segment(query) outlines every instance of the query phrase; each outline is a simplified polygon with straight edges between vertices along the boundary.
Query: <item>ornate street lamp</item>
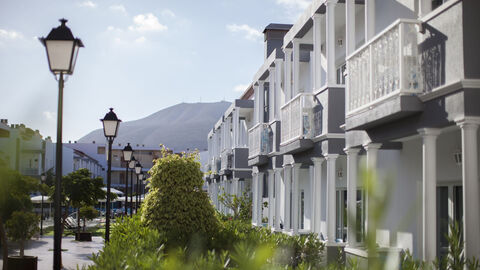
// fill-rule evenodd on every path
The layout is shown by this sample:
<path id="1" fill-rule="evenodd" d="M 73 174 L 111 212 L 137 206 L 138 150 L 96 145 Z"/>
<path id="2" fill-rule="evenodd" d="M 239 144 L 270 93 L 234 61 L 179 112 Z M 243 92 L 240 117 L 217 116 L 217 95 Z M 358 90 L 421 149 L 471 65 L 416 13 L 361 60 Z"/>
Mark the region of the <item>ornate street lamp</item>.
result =
<path id="1" fill-rule="evenodd" d="M 43 236 L 43 225 L 44 213 L 43 208 L 44 198 L 43 191 L 41 191 L 41 218 L 40 231 L 40 235 Z M 40 177 L 41 179 L 41 183 L 44 184 L 46 179 L 46 174 L 44 173 L 42 173 Z"/>
<path id="2" fill-rule="evenodd" d="M 139 192 L 140 194 L 139 196 L 140 200 L 140 204 L 142 200 L 141 195 L 143 195 L 143 186 L 144 174 L 142 171 L 139 175 L 138 173 L 138 180 L 140 184 Z"/>
<path id="3" fill-rule="evenodd" d="M 134 156 L 133 155 L 128 165 L 129 169 L 131 169 L 130 174 L 130 182 L 131 180 L 130 187 L 130 204 L 131 202 L 130 209 L 130 216 L 133 216 L 133 172 L 135 168 L 136 162 L 136 160 Z"/>
<path id="4" fill-rule="evenodd" d="M 108 157 L 107 159 L 108 163 L 107 176 L 107 184 L 106 217 L 105 241 L 109 243 L 110 229 L 111 204 L 110 206 L 111 199 L 110 197 L 111 185 L 111 169 L 112 149 L 112 145 L 114 140 L 117 135 L 119 125 L 121 120 L 117 118 L 116 114 L 113 112 L 113 108 L 110 108 L 110 110 L 103 119 L 99 119 L 102 121 L 103 125 L 104 134 L 108 142 Z"/>
<path id="5" fill-rule="evenodd" d="M 136 199 L 135 210 L 137 214 L 138 205 L 139 193 L 139 175 L 142 171 L 142 167 L 139 161 L 138 160 L 135 166 L 135 171 L 137 178 L 136 195 Z"/>
<path id="6" fill-rule="evenodd" d="M 132 157 L 133 152 L 134 152 L 131 146 L 130 147 L 130 143 L 127 143 L 127 146 L 125 146 L 122 152 L 123 152 L 123 158 L 126 163 L 125 182 L 125 215 L 127 215 L 128 211 L 127 202 L 128 204 L 128 173 L 129 163 Z"/>
<path id="7" fill-rule="evenodd" d="M 66 25 L 67 19 L 60 19 L 61 25 L 52 29 L 46 38 L 39 38 L 40 42 L 44 45 L 46 50 L 50 71 L 56 76 L 58 75 L 59 88 L 58 93 L 57 121 L 56 156 L 55 174 L 54 215 L 54 236 L 53 269 L 57 270 L 61 268 L 61 239 L 62 241 L 61 206 L 60 202 L 61 197 L 62 159 L 62 132 L 63 110 L 63 99 L 64 75 L 69 75 L 73 74 L 74 69 L 79 49 L 84 46 L 81 40 L 74 37 L 71 31 Z"/>

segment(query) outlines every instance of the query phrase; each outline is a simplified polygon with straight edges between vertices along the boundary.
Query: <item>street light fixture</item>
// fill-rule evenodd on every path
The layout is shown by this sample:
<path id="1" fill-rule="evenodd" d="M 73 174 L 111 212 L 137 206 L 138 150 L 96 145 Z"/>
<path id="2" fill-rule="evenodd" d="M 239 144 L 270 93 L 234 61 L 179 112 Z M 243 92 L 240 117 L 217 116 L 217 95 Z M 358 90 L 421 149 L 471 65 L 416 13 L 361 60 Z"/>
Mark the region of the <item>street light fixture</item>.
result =
<path id="1" fill-rule="evenodd" d="M 44 195 L 42 190 L 41 193 L 41 218 L 40 231 L 40 235 L 43 236 L 43 227 L 44 211 L 43 207 L 44 199 Z M 41 179 L 41 184 L 44 184 L 46 180 L 46 176 L 45 173 L 42 173 L 40 177 Z"/>
<path id="2" fill-rule="evenodd" d="M 131 202 L 130 209 L 130 216 L 133 216 L 133 172 L 135 168 L 136 162 L 136 160 L 134 156 L 133 155 L 128 165 L 129 168 L 131 169 L 130 174 L 130 179 L 131 183 L 130 184 L 130 204 Z"/>
<path id="3" fill-rule="evenodd" d="M 110 204 L 111 200 L 110 196 L 111 186 L 111 169 L 112 149 L 112 145 L 115 138 L 117 136 L 119 124 L 120 124 L 121 120 L 117 118 L 116 114 L 113 112 L 113 108 L 110 108 L 110 110 L 103 119 L 99 119 L 102 121 L 103 125 L 104 134 L 108 142 L 108 157 L 107 184 L 106 217 L 105 240 L 107 242 L 109 242 L 110 230 L 110 223 L 111 209 L 110 211 L 111 206 Z"/>
<path id="4" fill-rule="evenodd" d="M 128 173 L 129 163 L 132 157 L 133 152 L 134 152 L 131 146 L 130 147 L 130 143 L 127 143 L 127 144 L 122 151 L 123 153 L 123 158 L 126 163 L 125 186 L 125 215 L 127 215 L 128 211 L 127 202 L 128 204 Z"/>
<path id="5" fill-rule="evenodd" d="M 139 161 L 138 160 L 135 166 L 135 172 L 137 176 L 136 194 L 136 197 L 135 210 L 137 214 L 138 205 L 139 195 L 139 175 L 142 171 L 142 167 Z"/>
<path id="6" fill-rule="evenodd" d="M 142 171 L 139 175 L 138 173 L 138 181 L 140 185 L 139 189 L 139 193 L 140 203 L 142 200 L 141 195 L 143 195 L 143 184 L 144 174 Z"/>
<path id="7" fill-rule="evenodd" d="M 58 89 L 57 126 L 55 175 L 54 214 L 54 235 L 53 270 L 61 269 L 61 242 L 62 238 L 61 209 L 60 201 L 61 197 L 62 159 L 62 133 L 63 111 L 63 99 L 64 75 L 69 75 L 73 74 L 74 69 L 79 49 L 84 46 L 81 40 L 74 37 L 71 31 L 66 25 L 67 19 L 60 19 L 61 25 L 52 29 L 46 38 L 39 38 L 40 42 L 45 46 L 50 70 L 56 76 L 58 75 L 59 88 Z"/>

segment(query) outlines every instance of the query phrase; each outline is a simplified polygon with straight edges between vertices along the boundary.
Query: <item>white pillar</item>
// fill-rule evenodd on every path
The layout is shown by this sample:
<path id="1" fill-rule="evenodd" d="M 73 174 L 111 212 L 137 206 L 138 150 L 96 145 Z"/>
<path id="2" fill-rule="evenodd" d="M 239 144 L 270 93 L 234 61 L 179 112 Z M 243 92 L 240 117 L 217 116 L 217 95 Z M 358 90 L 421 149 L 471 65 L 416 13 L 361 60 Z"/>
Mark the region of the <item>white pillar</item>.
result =
<path id="1" fill-rule="evenodd" d="M 253 116 L 254 120 L 254 124 L 259 123 L 259 116 L 258 118 L 260 105 L 259 100 L 259 88 L 258 84 L 254 83 L 253 85 L 254 93 L 254 114 Z"/>
<path id="2" fill-rule="evenodd" d="M 292 166 L 289 164 L 285 165 L 284 166 L 284 175 L 285 195 L 285 199 L 284 212 L 285 210 L 284 219 L 284 231 L 290 232 L 291 230 L 291 186 L 292 180 L 291 182 L 292 172 Z"/>
<path id="3" fill-rule="evenodd" d="M 274 168 L 275 176 L 275 222 L 274 227 L 275 225 L 275 231 L 280 231 L 281 214 L 280 209 L 281 211 L 281 191 L 282 179 L 281 175 L 282 173 L 282 169 L 280 168 L 276 168 L 275 170 Z"/>
<path id="4" fill-rule="evenodd" d="M 274 177 L 275 179 L 274 171 L 270 169 L 267 176 L 268 178 L 268 226 L 273 229 L 274 223 L 274 211 L 275 207 L 274 196 Z"/>
<path id="5" fill-rule="evenodd" d="M 274 119 L 280 119 L 280 108 L 284 101 L 284 96 L 282 93 L 282 68 L 283 62 L 281 59 L 277 59 L 274 61 L 275 65 L 275 90 L 274 97 L 275 101 L 274 112 Z"/>
<path id="6" fill-rule="evenodd" d="M 432 10 L 432 1 L 420 0 L 419 2 L 418 0 L 419 8 L 419 17 L 425 16 L 427 14 Z"/>
<path id="7" fill-rule="evenodd" d="M 357 229 L 356 221 L 357 213 L 357 204 L 356 206 L 357 198 L 357 187 L 358 165 L 358 154 L 361 149 L 353 148 L 349 148 L 344 150 L 347 155 L 347 214 L 348 212 L 347 221 L 347 228 L 348 226 L 347 235 L 347 242 L 350 247 L 355 247 L 357 243 L 356 235 Z"/>
<path id="8" fill-rule="evenodd" d="M 292 220 L 292 231 L 294 235 L 298 234 L 299 226 L 299 219 L 304 217 L 300 217 L 299 204 L 299 187 L 300 173 L 301 163 L 295 163 L 293 164 L 292 165 Z"/>
<path id="9" fill-rule="evenodd" d="M 233 120 L 232 118 L 233 126 L 233 138 L 234 142 L 233 143 L 233 147 L 236 148 L 240 146 L 240 131 L 239 124 L 240 126 L 239 112 L 239 108 L 235 108 L 233 111 Z"/>
<path id="10" fill-rule="evenodd" d="M 329 0 L 325 2 L 326 6 L 326 43 L 327 65 L 327 85 L 332 85 L 336 84 L 336 82 L 335 47 L 336 42 L 335 37 L 335 6 L 338 0 Z"/>
<path id="11" fill-rule="evenodd" d="M 322 72 L 321 60 L 322 56 L 321 55 L 322 33 L 322 24 L 321 26 L 322 15 L 317 13 L 312 16 L 313 22 L 313 44 L 314 48 L 313 53 L 314 51 L 314 66 L 313 87 L 314 92 L 320 88 L 321 88 Z"/>
<path id="12" fill-rule="evenodd" d="M 474 256 L 478 259 L 480 256 L 480 213 L 479 209 L 480 201 L 480 197 L 478 171 L 478 150 L 477 132 L 480 122 L 480 118 L 468 118 L 456 123 L 461 127 L 462 139 L 462 173 L 463 177 L 462 181 L 463 187 L 463 209 L 464 223 L 463 227 L 464 241 L 464 247 L 465 257 L 471 260 Z"/>
<path id="13" fill-rule="evenodd" d="M 321 202 L 321 186 L 322 168 L 322 164 L 325 158 L 316 157 L 318 158 L 311 158 L 314 165 L 314 188 L 312 196 L 313 210 L 313 216 L 312 218 L 314 226 L 313 227 L 313 232 L 317 233 L 320 237 L 321 231 L 321 211 L 322 207 Z"/>
<path id="14" fill-rule="evenodd" d="M 292 40 L 293 48 L 293 84 L 292 97 L 296 96 L 300 91 L 300 43 L 300 39 L 295 38 Z"/>
<path id="15" fill-rule="evenodd" d="M 311 233 L 313 233 L 315 229 L 315 198 L 315 176 L 314 169 L 315 171 L 314 165 L 310 165 L 309 168 L 309 183 L 310 203 L 310 226 L 309 228 Z M 307 191 L 306 190 L 305 195 Z"/>
<path id="16" fill-rule="evenodd" d="M 327 162 L 327 218 L 326 216 L 327 222 L 327 239 L 328 243 L 335 243 L 336 219 L 336 188 L 335 184 L 336 172 L 336 161 L 339 155 L 337 154 L 326 154 L 325 158 Z"/>
<path id="17" fill-rule="evenodd" d="M 258 114 L 259 123 L 263 123 L 264 121 L 264 107 L 265 99 L 264 101 L 265 94 L 264 81 L 258 81 L 258 90 L 259 94 L 258 97 L 259 111 L 258 109 L 259 116 Z"/>
<path id="18" fill-rule="evenodd" d="M 292 62 L 291 58 L 292 54 L 292 49 L 290 48 L 286 48 L 284 49 L 285 57 L 285 88 L 286 98 L 285 102 L 289 101 L 293 96 L 292 93 Z"/>
<path id="19" fill-rule="evenodd" d="M 257 187 L 258 173 L 252 173 L 251 189 L 252 207 L 252 223 L 255 227 L 257 224 Z"/>
<path id="20" fill-rule="evenodd" d="M 267 70 L 269 70 L 269 102 L 268 106 L 269 112 L 269 117 L 268 122 L 272 121 L 274 118 L 276 102 L 275 97 L 276 88 L 277 88 L 276 82 L 275 67 L 271 67 Z"/>
<path id="21" fill-rule="evenodd" d="M 356 47 L 356 39 L 355 18 L 355 0 L 346 0 L 345 3 L 346 25 L 346 54 L 347 56 L 354 52 Z"/>
<path id="22" fill-rule="evenodd" d="M 263 186 L 264 174 L 263 172 L 259 172 L 258 174 L 257 189 L 257 224 L 258 226 L 262 226 L 263 210 L 262 211 L 263 205 Z"/>
<path id="23" fill-rule="evenodd" d="M 365 41 L 366 43 L 372 38 L 375 36 L 375 22 L 376 18 L 375 11 L 375 0 L 365 0 Z M 423 0 L 423 1 L 427 2 L 424 0 Z"/>
<path id="24" fill-rule="evenodd" d="M 433 128 L 423 128 L 418 131 L 423 139 L 422 151 L 423 167 L 423 188 L 422 213 L 423 211 L 422 234 L 423 237 L 422 246 L 423 261 L 431 262 L 436 259 L 437 235 L 436 196 L 437 177 L 436 174 L 436 140 L 441 131 Z"/>
<path id="25" fill-rule="evenodd" d="M 381 145 L 380 143 L 369 143 L 362 146 L 366 149 L 367 163 L 367 168 L 372 175 L 376 175 L 377 165 L 378 150 L 380 149 Z M 366 219 L 365 220 L 365 232 L 370 233 L 369 237 L 370 237 L 372 241 L 376 241 L 376 231 L 368 231 L 370 229 L 374 230 L 373 226 L 369 227 L 369 225 L 371 218 L 369 209 L 371 205 L 369 203 L 369 198 L 368 193 L 370 192 L 367 186 L 369 185 L 364 184 L 365 194 L 364 202 Z"/>

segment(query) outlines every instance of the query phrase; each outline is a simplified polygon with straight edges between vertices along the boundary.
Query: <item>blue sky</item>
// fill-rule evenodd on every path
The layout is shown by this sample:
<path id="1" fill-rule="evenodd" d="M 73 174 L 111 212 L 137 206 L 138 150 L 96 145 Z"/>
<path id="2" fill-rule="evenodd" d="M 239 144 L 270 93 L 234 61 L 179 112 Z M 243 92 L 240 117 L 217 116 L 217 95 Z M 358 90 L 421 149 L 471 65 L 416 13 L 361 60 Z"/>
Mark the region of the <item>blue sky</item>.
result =
<path id="1" fill-rule="evenodd" d="M 10 123 L 23 123 L 34 129 L 39 129 L 42 135 L 56 138 L 57 82 L 49 71 L 45 52 L 37 37 L 46 36 L 52 28 L 59 25 L 58 19 L 64 17 L 69 20 L 68 25 L 75 36 L 81 38 L 85 45 L 79 54 L 75 71 L 65 84 L 64 101 L 64 141 L 76 140 L 92 130 L 101 127 L 100 120 L 111 106 L 123 121 L 134 120 L 181 102 L 210 102 L 224 100 L 231 101 L 239 96 L 262 63 L 264 55 L 262 30 L 269 23 L 293 23 L 310 1 L 306 0 L 178 0 L 174 1 L 134 0 L 125 1 L 115 0 L 0 0 L 0 118 L 8 118 Z"/>

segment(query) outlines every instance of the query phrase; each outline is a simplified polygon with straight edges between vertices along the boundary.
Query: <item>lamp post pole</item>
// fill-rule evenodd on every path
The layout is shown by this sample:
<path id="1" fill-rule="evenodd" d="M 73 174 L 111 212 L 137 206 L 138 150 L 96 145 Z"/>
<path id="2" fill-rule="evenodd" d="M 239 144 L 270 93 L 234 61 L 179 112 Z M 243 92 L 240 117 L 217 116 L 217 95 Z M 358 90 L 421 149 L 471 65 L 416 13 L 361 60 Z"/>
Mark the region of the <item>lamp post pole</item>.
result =
<path id="1" fill-rule="evenodd" d="M 129 164 L 132 158 L 133 149 L 131 147 L 129 142 L 127 145 L 128 146 L 125 146 L 122 152 L 123 152 L 123 156 L 125 163 L 126 161 L 125 184 L 125 215 L 129 214 L 128 213 L 128 205 L 127 207 L 128 201 L 128 172 Z"/>
<path id="2" fill-rule="evenodd" d="M 133 171 L 135 167 L 136 161 L 135 157 L 133 155 L 132 157 L 128 165 L 128 166 L 130 170 L 130 204 L 131 202 L 130 209 L 130 216 L 133 216 Z"/>
<path id="3" fill-rule="evenodd" d="M 40 231 L 40 235 L 43 236 L 43 228 L 44 210 L 43 206 L 44 202 L 44 195 L 42 190 L 41 193 L 41 214 Z M 45 173 L 44 172 L 41 176 L 41 183 L 44 184 L 46 177 Z"/>
<path id="4" fill-rule="evenodd" d="M 111 168 L 112 148 L 113 138 L 108 138 L 108 159 L 107 180 L 107 195 L 106 204 L 107 202 L 106 209 L 106 222 L 105 237 L 105 241 L 109 243 L 110 229 L 111 204 L 110 206 L 111 199 L 110 195 L 111 185 Z"/>
<path id="5" fill-rule="evenodd" d="M 139 174 L 141 173 L 142 169 L 142 167 L 139 161 L 138 160 L 135 166 L 136 182 L 136 195 L 135 197 L 136 199 L 135 208 L 136 213 L 138 208 L 139 190 L 138 186 L 139 184 Z"/>
<path id="6" fill-rule="evenodd" d="M 129 161 L 126 161 L 126 165 L 125 180 L 125 215 L 129 214 L 128 213 L 128 205 L 127 207 L 128 201 L 128 167 Z"/>

